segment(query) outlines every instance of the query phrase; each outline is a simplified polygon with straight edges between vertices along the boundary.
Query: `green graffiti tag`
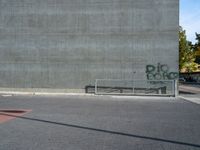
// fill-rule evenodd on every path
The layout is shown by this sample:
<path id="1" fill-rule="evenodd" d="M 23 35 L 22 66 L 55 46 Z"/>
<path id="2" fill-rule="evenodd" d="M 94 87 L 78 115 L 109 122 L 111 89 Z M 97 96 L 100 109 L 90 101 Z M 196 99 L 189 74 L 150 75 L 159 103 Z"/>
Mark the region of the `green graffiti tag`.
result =
<path id="1" fill-rule="evenodd" d="M 150 80 L 173 80 L 178 78 L 178 73 L 176 72 L 170 72 L 170 68 L 167 66 L 169 65 L 163 64 L 158 63 L 157 66 L 151 65 L 147 65 L 146 68 L 147 79 Z"/>

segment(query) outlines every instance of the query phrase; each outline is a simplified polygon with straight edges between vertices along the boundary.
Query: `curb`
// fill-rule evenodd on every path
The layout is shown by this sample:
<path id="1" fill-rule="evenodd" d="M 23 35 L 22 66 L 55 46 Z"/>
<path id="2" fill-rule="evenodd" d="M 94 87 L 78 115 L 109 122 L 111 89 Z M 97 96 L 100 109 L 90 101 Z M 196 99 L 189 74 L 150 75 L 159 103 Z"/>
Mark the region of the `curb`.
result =
<path id="1" fill-rule="evenodd" d="M 0 91 L 0 95 L 5 96 L 21 95 L 27 96 L 25 95 L 36 96 L 95 96 L 94 94 L 78 93 L 56 93 L 40 92 L 21 92 L 5 91 Z"/>

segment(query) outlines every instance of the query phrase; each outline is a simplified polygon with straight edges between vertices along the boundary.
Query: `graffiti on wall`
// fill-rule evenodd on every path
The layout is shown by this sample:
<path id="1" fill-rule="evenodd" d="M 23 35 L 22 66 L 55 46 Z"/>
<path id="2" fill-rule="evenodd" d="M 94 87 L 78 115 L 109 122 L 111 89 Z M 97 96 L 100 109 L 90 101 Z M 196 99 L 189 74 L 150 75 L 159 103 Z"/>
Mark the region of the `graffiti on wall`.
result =
<path id="1" fill-rule="evenodd" d="M 170 69 L 168 65 L 164 64 L 157 63 L 159 64 L 155 65 L 147 65 L 146 67 L 146 71 L 147 79 L 150 80 L 173 80 L 178 78 L 178 73 L 176 72 L 170 72 Z"/>

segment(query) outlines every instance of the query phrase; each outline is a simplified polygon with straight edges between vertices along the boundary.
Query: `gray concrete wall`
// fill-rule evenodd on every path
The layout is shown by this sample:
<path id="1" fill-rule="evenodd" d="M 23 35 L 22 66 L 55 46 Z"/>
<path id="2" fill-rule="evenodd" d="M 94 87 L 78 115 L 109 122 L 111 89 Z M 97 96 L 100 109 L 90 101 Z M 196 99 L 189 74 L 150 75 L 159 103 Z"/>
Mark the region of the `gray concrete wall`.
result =
<path id="1" fill-rule="evenodd" d="M 90 84 L 94 85 L 94 80 L 99 78 L 112 79 L 147 79 L 146 66 L 151 65 L 155 66 L 163 65 L 167 66 L 169 72 L 178 72 L 178 10 L 179 0 L 0 0 L 0 87 L 11 88 L 38 88 L 69 89 L 81 89 Z M 150 78 L 155 78 L 150 74 Z"/>

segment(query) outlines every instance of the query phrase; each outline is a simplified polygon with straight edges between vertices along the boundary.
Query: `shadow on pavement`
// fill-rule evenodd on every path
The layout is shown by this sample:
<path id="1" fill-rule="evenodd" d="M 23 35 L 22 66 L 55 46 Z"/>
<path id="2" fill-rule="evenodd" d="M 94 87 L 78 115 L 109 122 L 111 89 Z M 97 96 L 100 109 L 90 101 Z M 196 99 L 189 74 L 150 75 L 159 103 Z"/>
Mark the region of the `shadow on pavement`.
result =
<path id="1" fill-rule="evenodd" d="M 159 138 L 146 136 L 132 134 L 120 132 L 108 130 L 100 129 L 89 127 L 87 127 L 76 125 L 63 123 L 51 121 L 38 119 L 34 118 L 30 118 L 26 117 L 18 116 L 8 114 L 0 113 L 2 115 L 10 116 L 22 119 L 33 121 L 41 122 L 51 124 L 63 126 L 75 128 L 87 130 L 93 131 L 106 133 L 110 134 L 114 134 L 117 135 L 130 137 L 134 138 L 138 138 L 147 140 L 151 140 L 155 141 L 168 143 L 181 145 L 193 147 L 200 148 L 200 145 L 196 144 L 183 142 L 171 140 Z"/>
<path id="2" fill-rule="evenodd" d="M 183 91 L 181 91 L 180 89 L 179 94 L 189 94 L 194 95 L 195 93 Z"/>

